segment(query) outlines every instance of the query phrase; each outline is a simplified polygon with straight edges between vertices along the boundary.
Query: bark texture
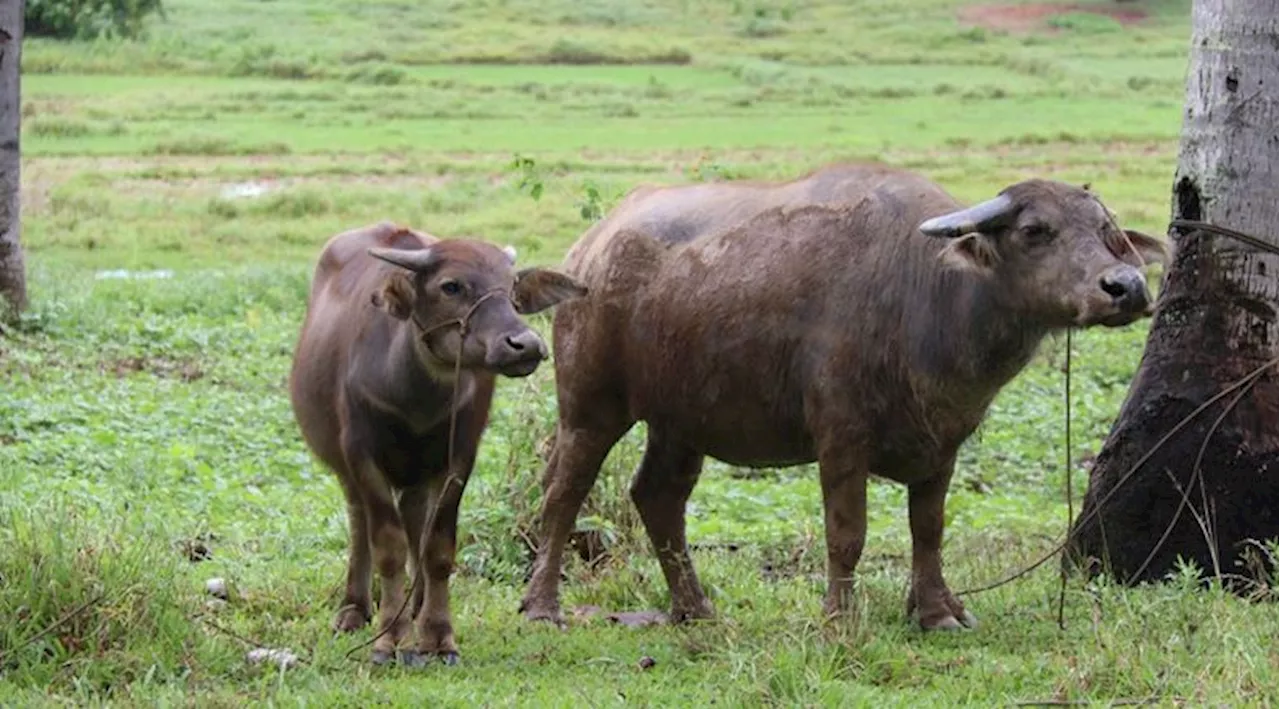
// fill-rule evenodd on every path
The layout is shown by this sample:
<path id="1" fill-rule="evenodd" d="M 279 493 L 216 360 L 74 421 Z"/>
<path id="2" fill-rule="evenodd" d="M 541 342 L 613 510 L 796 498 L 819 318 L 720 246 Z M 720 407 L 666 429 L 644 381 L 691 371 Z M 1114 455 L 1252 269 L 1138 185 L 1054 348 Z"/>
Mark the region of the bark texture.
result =
<path id="1" fill-rule="evenodd" d="M 0 0 L 0 320 L 11 311 L 22 310 L 27 304 L 24 258 L 20 242 L 20 59 L 23 30 L 24 0 Z"/>
<path id="2" fill-rule="evenodd" d="M 1082 512 L 1075 525 L 1068 557 L 1074 563 L 1085 561 L 1125 582 L 1159 579 L 1176 566 L 1178 557 L 1196 562 L 1205 573 L 1249 574 L 1239 560 L 1249 541 L 1277 537 L 1277 256 L 1223 235 L 1175 229 L 1169 231 L 1174 250 L 1142 360 L 1121 413 L 1096 460 Z M 1172 195 L 1173 218 L 1201 221 L 1247 233 L 1275 246 L 1277 237 L 1277 0 L 1194 0 L 1192 44 L 1180 154 Z M 1256 378 L 1204 408 L 1160 446 L 1161 440 L 1186 417 L 1252 372 Z"/>

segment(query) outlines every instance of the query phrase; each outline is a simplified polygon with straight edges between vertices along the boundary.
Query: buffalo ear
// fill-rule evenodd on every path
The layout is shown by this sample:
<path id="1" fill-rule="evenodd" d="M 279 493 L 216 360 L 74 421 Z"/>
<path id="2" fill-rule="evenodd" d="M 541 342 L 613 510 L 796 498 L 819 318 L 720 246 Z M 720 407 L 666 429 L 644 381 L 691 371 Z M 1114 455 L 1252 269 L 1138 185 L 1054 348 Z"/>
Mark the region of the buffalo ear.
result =
<path id="1" fill-rule="evenodd" d="M 519 271 L 512 297 L 517 312 L 524 314 L 531 314 L 539 312 L 556 305 L 563 301 L 587 295 L 587 288 L 569 276 L 549 269 L 527 268 Z"/>
<path id="2" fill-rule="evenodd" d="M 983 274 L 989 273 L 995 269 L 1001 260 L 996 246 L 991 238 L 980 233 L 971 233 L 966 235 L 952 239 L 941 252 L 940 256 L 945 264 L 958 270 L 966 270 Z"/>
<path id="3" fill-rule="evenodd" d="M 414 298 L 412 285 L 408 273 L 394 273 L 386 281 L 379 290 L 375 291 L 371 297 L 371 303 L 399 320 L 406 320 L 411 316 Z"/>
<path id="4" fill-rule="evenodd" d="M 1146 234 L 1135 230 L 1125 229 L 1124 233 L 1136 251 L 1142 258 L 1146 266 L 1155 263 L 1167 266 L 1169 259 L 1169 252 L 1164 242 Z"/>

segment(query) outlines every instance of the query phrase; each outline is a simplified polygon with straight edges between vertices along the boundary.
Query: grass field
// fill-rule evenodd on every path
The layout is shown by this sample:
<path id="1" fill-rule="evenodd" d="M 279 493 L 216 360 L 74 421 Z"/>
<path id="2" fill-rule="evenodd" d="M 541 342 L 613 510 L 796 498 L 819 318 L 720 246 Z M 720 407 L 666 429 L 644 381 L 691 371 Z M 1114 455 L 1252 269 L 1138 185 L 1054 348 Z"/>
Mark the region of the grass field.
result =
<path id="1" fill-rule="evenodd" d="M 1180 125 L 1190 14 L 1187 0 L 1142 0 L 1124 5 L 1147 15 L 1137 23 L 1066 9 L 1030 28 L 1003 30 L 963 20 L 975 11 L 961 0 L 859 1 L 568 0 L 340 3 L 335 0 L 167 0 L 168 15 L 136 43 L 67 43 L 29 38 L 23 52 L 23 219 L 34 306 L 0 347 L 0 630 L 0 705 L 563 706 L 990 706 L 1022 701 L 1260 706 L 1280 704 L 1275 598 L 1252 603 L 1183 578 L 1135 590 L 1073 577 L 1066 586 L 1065 629 L 1058 629 L 1056 564 L 967 601 L 984 623 L 973 633 L 924 635 L 909 626 L 902 609 L 910 562 L 903 487 L 875 483 L 856 618 L 829 625 L 820 622 L 824 556 L 819 486 L 812 466 L 758 473 L 711 463 L 693 497 L 689 534 L 720 619 L 693 627 L 628 629 L 593 620 L 562 631 L 524 623 L 515 613 L 530 558 L 521 537 L 538 512 L 539 445 L 555 425 L 551 367 L 502 386 L 465 504 L 453 608 L 464 663 L 454 668 L 374 670 L 354 647 L 373 633 L 334 638 L 328 626 L 340 594 L 347 538 L 339 485 L 303 448 L 283 388 L 316 253 L 332 233 L 376 220 L 398 220 L 443 236 L 470 235 L 516 245 L 527 262 L 553 265 L 596 214 L 637 184 L 793 176 L 835 159 L 874 159 L 919 170 L 970 201 L 1031 175 L 1092 184 L 1127 226 L 1163 234 Z M 1065 458 L 1078 496 L 1141 355 L 1146 325 L 1073 338 L 1072 450 L 1063 450 L 1062 339 L 1048 342 L 1034 364 L 1000 395 L 980 433 L 963 448 L 948 511 L 947 572 L 955 589 L 982 585 L 1016 571 L 1052 548 L 1065 526 Z M 607 539 L 611 554 L 599 565 L 569 562 L 564 604 L 618 609 L 666 607 L 665 587 L 625 493 L 643 434 L 637 429 L 614 451 L 578 525 Z M 290 648 L 306 661 L 284 672 L 245 663 L 248 644 Z M 216 575 L 231 584 L 229 603 L 208 599 L 203 582 Z"/>

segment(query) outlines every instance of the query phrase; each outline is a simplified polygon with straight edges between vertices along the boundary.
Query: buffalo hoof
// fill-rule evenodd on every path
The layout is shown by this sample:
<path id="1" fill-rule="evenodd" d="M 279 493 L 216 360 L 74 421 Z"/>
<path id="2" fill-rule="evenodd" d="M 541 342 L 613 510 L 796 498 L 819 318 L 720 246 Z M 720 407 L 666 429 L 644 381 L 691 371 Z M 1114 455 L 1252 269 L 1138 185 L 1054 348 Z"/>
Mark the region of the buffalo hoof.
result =
<path id="1" fill-rule="evenodd" d="M 566 627 L 566 623 L 558 608 L 550 608 L 540 607 L 527 603 L 522 603 L 519 611 L 527 621 L 536 622 L 545 622 L 550 623 L 562 629 Z"/>
<path id="2" fill-rule="evenodd" d="M 398 660 L 400 665 L 410 668 L 418 668 L 425 667 L 429 661 L 429 656 L 423 653 L 412 650 L 402 650 L 398 652 Z"/>
<path id="3" fill-rule="evenodd" d="M 674 607 L 670 615 L 670 622 L 674 624 L 680 624 L 705 620 L 711 620 L 715 618 L 715 612 L 709 601 L 704 600 L 688 606 L 679 608 Z"/>
<path id="4" fill-rule="evenodd" d="M 921 628 L 926 631 L 955 631 L 976 629 L 978 625 L 978 620 L 970 611 L 964 610 L 959 617 L 949 614 L 943 616 L 939 619 L 928 623 L 922 620 L 917 619 Z"/>
<path id="5" fill-rule="evenodd" d="M 353 632 L 365 626 L 369 621 L 369 615 L 360 608 L 352 603 L 341 608 L 335 616 L 333 623 L 333 629 L 338 632 L 343 633 L 348 633 Z"/>
<path id="6" fill-rule="evenodd" d="M 448 666 L 458 665 L 461 656 L 455 651 L 437 652 L 421 652 L 414 650 L 399 650 L 394 653 L 379 650 L 375 650 L 371 656 L 371 662 L 376 666 L 386 666 L 394 662 L 403 667 L 417 669 L 425 667 L 434 659 L 438 659 L 442 663 Z"/>
<path id="7" fill-rule="evenodd" d="M 424 668 L 434 660 L 439 660 L 443 665 L 454 666 L 460 662 L 460 655 L 455 651 L 433 652 L 424 652 L 413 650 L 401 650 L 398 654 L 399 664 L 404 667 L 416 669 Z"/>
<path id="8" fill-rule="evenodd" d="M 460 656 L 458 652 L 448 651 L 437 654 L 437 656 L 441 662 L 443 664 L 447 666 L 456 666 L 460 661 Z"/>

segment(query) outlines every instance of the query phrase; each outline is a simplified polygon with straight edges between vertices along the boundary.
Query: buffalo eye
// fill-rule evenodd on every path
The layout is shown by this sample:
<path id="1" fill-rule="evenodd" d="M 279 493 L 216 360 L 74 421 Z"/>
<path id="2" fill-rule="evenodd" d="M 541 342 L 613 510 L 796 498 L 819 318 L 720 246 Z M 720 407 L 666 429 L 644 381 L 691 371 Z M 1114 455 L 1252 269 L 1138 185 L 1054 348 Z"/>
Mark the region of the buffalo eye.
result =
<path id="1" fill-rule="evenodd" d="M 447 280 L 440 285 L 440 290 L 444 295 L 452 297 L 459 295 L 463 290 L 461 285 L 457 281 L 451 280 Z"/>
<path id="2" fill-rule="evenodd" d="M 1033 223 L 1023 228 L 1024 235 L 1028 242 L 1035 244 L 1043 244 L 1052 240 L 1056 233 L 1047 225 L 1040 223 Z"/>

